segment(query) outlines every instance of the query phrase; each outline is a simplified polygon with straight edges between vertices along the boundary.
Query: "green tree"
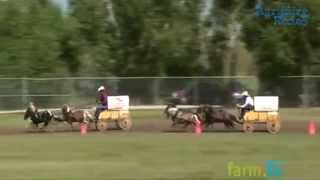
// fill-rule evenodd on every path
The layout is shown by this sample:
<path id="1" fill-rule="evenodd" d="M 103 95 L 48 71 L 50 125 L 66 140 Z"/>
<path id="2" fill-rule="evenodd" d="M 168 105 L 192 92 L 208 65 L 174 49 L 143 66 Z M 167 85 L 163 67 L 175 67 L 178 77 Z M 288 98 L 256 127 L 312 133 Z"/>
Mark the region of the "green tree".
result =
<path id="1" fill-rule="evenodd" d="M 117 71 L 119 75 L 163 75 L 188 75 L 197 74 L 199 71 L 197 67 L 197 57 L 199 54 L 197 23 L 198 13 L 198 2 L 189 0 L 185 1 L 175 1 L 165 0 L 161 1 L 151 0 L 133 0 L 129 1 L 121 0 L 112 1 L 114 5 L 115 15 L 120 34 L 121 55 L 117 65 Z"/>
<path id="2" fill-rule="evenodd" d="M 251 4 L 248 6 L 244 6 L 244 12 L 251 14 L 251 15 L 246 14 L 242 19 L 243 25 L 243 40 L 246 44 L 248 48 L 254 55 L 256 61 L 256 65 L 258 69 L 258 76 L 262 83 L 261 91 L 275 91 L 280 95 L 289 96 L 289 99 L 299 99 L 297 98 L 302 89 L 302 81 L 296 82 L 294 86 L 297 90 L 292 90 L 293 86 L 282 86 L 289 81 L 280 79 L 280 76 L 285 75 L 301 75 L 310 73 L 309 68 L 311 63 L 315 63 L 317 49 L 319 48 L 320 39 L 316 32 L 319 32 L 318 25 L 316 21 L 317 13 L 317 9 L 320 7 L 319 4 L 311 1 L 288 0 L 286 1 L 259 1 L 267 8 L 276 8 L 280 6 L 289 4 L 296 7 L 307 8 L 310 13 L 310 19 L 308 23 L 305 27 L 279 26 L 274 24 L 271 19 L 260 18 L 255 16 L 255 4 Z"/>
<path id="3" fill-rule="evenodd" d="M 108 14 L 106 7 L 106 2 L 101 0 L 72 0 L 70 7 L 71 16 L 67 22 L 71 22 L 71 26 L 65 36 L 63 43 L 65 47 L 64 52 L 64 60 L 68 65 L 70 71 L 75 75 L 81 74 L 82 75 L 88 75 L 95 76 L 93 75 L 104 76 L 111 75 L 113 67 L 113 59 L 111 58 L 110 47 L 113 44 L 112 39 L 112 35 L 108 32 L 110 31 L 107 20 Z"/>
<path id="4" fill-rule="evenodd" d="M 0 29 L 0 46 L 2 50 L 0 54 L 1 59 L 0 64 L 3 68 L 1 72 L 2 76 L 46 76 L 57 75 L 65 71 L 59 59 L 60 51 L 60 38 L 62 21 L 63 21 L 59 8 L 55 6 L 48 1 L 42 0 L 34 0 L 30 1 L 9 1 L 1 2 L 3 10 L 1 11 L 0 22 L 2 25 Z"/>

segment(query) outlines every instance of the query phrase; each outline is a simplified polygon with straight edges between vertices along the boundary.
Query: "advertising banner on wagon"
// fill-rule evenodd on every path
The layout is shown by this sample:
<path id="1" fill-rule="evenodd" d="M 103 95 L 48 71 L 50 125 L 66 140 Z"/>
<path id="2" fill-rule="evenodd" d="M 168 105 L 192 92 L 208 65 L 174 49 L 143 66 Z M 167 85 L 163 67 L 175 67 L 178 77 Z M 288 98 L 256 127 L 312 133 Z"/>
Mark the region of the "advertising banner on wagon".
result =
<path id="1" fill-rule="evenodd" d="M 108 109 L 113 110 L 129 110 L 129 96 L 108 96 Z"/>

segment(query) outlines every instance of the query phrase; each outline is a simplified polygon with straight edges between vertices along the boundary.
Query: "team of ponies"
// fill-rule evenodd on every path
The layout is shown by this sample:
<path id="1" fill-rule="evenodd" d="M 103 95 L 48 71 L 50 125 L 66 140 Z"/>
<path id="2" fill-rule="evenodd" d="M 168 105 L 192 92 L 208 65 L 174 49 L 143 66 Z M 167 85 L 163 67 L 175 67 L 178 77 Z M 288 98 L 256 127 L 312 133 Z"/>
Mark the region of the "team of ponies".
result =
<path id="1" fill-rule="evenodd" d="M 90 125 L 90 123 L 94 123 L 95 125 L 96 130 L 97 128 L 97 119 L 92 113 L 87 110 L 75 109 L 71 109 L 69 105 L 63 105 L 61 109 L 61 114 L 55 113 L 49 110 L 40 110 L 33 104 L 35 103 L 30 102 L 24 114 L 24 120 L 29 120 L 29 127 L 30 127 L 34 130 L 45 130 L 52 121 L 55 123 L 64 122 L 70 125 L 72 131 L 73 130 L 74 130 L 73 124 L 76 123 L 82 124 L 83 123 Z"/>
<path id="2" fill-rule="evenodd" d="M 232 113 L 224 108 L 219 107 L 214 107 L 210 105 L 199 105 L 196 109 L 195 111 L 191 109 L 180 109 L 174 104 L 168 104 L 164 111 L 164 113 L 168 120 L 169 118 L 172 122 L 172 127 L 174 127 L 178 125 L 183 125 L 184 129 L 185 128 L 191 125 L 195 125 L 199 120 L 205 127 L 212 127 L 216 123 L 223 123 L 225 127 L 230 128 L 234 128 L 236 124 L 242 124 L 242 121 L 238 120 L 237 116 Z"/>

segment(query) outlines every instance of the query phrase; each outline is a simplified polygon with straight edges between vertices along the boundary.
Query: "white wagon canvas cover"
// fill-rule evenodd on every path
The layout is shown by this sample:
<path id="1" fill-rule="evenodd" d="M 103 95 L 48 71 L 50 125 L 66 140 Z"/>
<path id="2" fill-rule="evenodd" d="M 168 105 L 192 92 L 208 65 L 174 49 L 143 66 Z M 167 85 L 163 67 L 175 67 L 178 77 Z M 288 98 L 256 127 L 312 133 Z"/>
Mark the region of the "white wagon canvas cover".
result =
<path id="1" fill-rule="evenodd" d="M 113 110 L 129 110 L 129 96 L 108 96 L 108 109 Z"/>
<path id="2" fill-rule="evenodd" d="M 278 111 L 279 107 L 279 97 L 277 96 L 255 96 L 254 99 L 254 110 L 257 111 Z"/>

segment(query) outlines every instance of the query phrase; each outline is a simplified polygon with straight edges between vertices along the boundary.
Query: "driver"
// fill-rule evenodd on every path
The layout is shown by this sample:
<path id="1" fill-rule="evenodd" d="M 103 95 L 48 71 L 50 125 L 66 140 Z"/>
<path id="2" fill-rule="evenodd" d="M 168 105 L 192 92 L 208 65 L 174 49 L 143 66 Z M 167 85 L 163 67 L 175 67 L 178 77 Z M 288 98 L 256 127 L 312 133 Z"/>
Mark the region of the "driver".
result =
<path id="1" fill-rule="evenodd" d="M 95 115 L 96 118 L 98 119 L 99 114 L 104 110 L 108 109 L 108 96 L 106 90 L 104 86 L 100 86 L 98 89 L 97 101 L 96 99 L 98 106 L 97 104 Z"/>
<path id="2" fill-rule="evenodd" d="M 253 99 L 248 92 L 249 91 L 243 91 L 241 95 L 243 99 L 244 104 L 237 104 L 237 107 L 241 108 L 240 109 L 240 115 L 239 119 L 242 120 L 243 120 L 244 115 L 245 113 L 254 109 L 254 103 Z"/>

